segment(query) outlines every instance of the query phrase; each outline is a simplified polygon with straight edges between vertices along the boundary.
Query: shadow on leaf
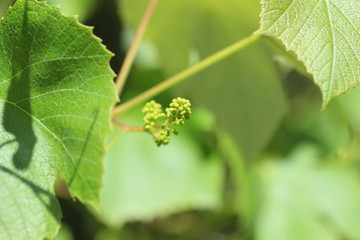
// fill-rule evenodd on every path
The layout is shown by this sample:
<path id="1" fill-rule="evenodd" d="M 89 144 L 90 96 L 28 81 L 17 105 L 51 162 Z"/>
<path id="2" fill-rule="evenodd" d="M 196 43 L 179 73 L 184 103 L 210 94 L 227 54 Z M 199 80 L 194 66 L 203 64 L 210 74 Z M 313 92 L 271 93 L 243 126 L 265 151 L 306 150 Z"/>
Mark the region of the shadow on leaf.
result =
<path id="1" fill-rule="evenodd" d="M 98 109 L 94 109 L 94 117 L 92 121 L 88 131 L 87 134 L 84 145 L 83 146 L 80 154 L 76 162 L 76 164 L 74 172 L 72 174 L 68 185 L 70 186 L 74 180 L 75 177 L 78 172 L 80 165 L 83 159 L 84 154 L 88 146 L 89 141 L 95 125 L 98 115 L 99 110 Z"/>
<path id="2" fill-rule="evenodd" d="M 28 25 L 28 17 L 27 15 L 28 1 L 24 1 L 25 5 L 22 22 L 22 27 L 20 36 L 22 45 L 12 50 L 12 76 L 10 86 L 8 90 L 3 115 L 2 123 L 6 131 L 14 136 L 14 140 L 7 142 L 8 143 L 15 141 L 18 143 L 18 148 L 12 159 L 15 168 L 21 170 L 28 168 L 32 158 L 34 149 L 36 142 L 36 137 L 32 125 L 32 117 L 30 95 L 30 87 L 31 83 L 29 65 L 29 61 L 32 35 Z M 0 146 L 3 146 L 7 143 L 5 143 Z"/>

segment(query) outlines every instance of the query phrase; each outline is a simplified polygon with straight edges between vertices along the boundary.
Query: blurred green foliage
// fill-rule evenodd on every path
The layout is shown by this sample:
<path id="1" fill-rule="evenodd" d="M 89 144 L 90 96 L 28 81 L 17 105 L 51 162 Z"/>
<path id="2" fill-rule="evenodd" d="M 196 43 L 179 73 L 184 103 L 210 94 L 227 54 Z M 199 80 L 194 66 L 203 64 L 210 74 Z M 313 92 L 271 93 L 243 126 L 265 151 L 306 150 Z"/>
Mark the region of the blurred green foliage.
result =
<path id="1" fill-rule="evenodd" d="M 1 0 L 0 3 L 0 17 L 3 17 L 5 14 L 8 8 L 14 1 L 15 0 Z"/>
<path id="2" fill-rule="evenodd" d="M 317 149 L 310 145 L 300 145 L 288 156 L 284 159 L 267 159 L 257 166 L 258 183 L 257 188 L 262 198 L 258 207 L 254 224 L 256 239 L 306 239 L 310 240 L 335 239 L 360 239 L 360 231 L 358 221 L 360 214 L 360 179 L 356 167 L 344 165 L 336 159 L 322 159 L 318 156 Z"/>
<path id="3" fill-rule="evenodd" d="M 279 82 L 279 78 L 272 65 L 271 54 L 272 50 L 265 41 L 261 41 L 200 73 L 176 87 L 175 94 L 189 97 L 194 104 L 206 107 L 215 113 L 218 121 L 225 129 L 232 132 L 234 137 L 242 149 L 243 153 L 247 159 L 253 159 L 265 145 L 279 122 L 286 109 L 286 102 Z M 158 6 L 146 33 L 145 39 L 151 42 L 157 48 L 159 66 L 164 69 L 165 75 L 169 76 L 189 66 L 236 41 L 249 35 L 258 28 L 260 5 L 257 1 L 235 0 L 218 1 L 214 0 L 185 0 L 177 3 L 169 1 L 161 1 Z M 136 28 L 148 1 L 144 0 L 124 0 L 119 2 L 119 8 L 127 26 Z M 228 106 L 232 106 L 233 111 L 229 111 Z"/>
<path id="4" fill-rule="evenodd" d="M 77 1 L 71 0 L 48 0 L 47 3 L 53 5 L 58 5 L 60 6 L 63 13 L 64 14 L 69 16 L 74 15 L 78 15 L 81 22 L 83 22 L 90 18 L 96 9 L 97 4 L 97 0 L 75 0 Z"/>
<path id="5" fill-rule="evenodd" d="M 103 220 L 113 226 L 119 226 L 129 220 L 144 220 L 149 221 L 158 216 L 165 216 L 170 213 L 188 209 L 217 208 L 221 207 L 221 197 L 223 174 L 223 167 L 220 157 L 214 152 L 204 152 L 200 143 L 193 138 L 195 129 L 198 134 L 202 131 L 201 126 L 194 126 L 191 118 L 183 128 L 178 136 L 173 136 L 171 143 L 167 146 L 157 147 L 148 133 L 125 133 L 108 152 L 105 159 L 105 167 L 104 186 L 101 193 L 101 207 L 103 212 L 100 216 Z M 141 109 L 136 109 L 139 114 L 134 114 L 128 118 L 122 117 L 121 119 L 126 122 L 135 123 L 142 118 Z M 110 137 L 111 141 L 121 130 L 116 129 Z M 193 119 L 201 117 L 194 114 Z"/>

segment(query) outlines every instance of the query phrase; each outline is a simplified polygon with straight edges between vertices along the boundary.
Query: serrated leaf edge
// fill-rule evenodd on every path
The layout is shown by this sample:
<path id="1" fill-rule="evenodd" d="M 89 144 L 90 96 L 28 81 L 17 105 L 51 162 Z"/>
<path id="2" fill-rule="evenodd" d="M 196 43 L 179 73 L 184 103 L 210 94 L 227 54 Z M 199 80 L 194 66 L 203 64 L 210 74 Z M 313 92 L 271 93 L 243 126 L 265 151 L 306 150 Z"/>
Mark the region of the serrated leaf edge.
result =
<path id="1" fill-rule="evenodd" d="M 105 45 L 102 44 L 102 39 L 96 36 L 93 32 L 94 27 L 87 26 L 79 22 L 78 16 L 67 16 L 62 13 L 58 5 L 51 5 L 44 2 L 40 2 L 37 0 L 33 0 L 34 3 L 42 6 L 47 8 L 51 8 L 59 13 L 63 18 L 70 20 L 75 21 L 78 26 L 84 30 L 88 31 L 93 39 L 98 42 L 100 47 L 108 54 L 108 63 L 111 59 L 115 54 L 108 50 Z M 119 99 L 116 93 L 116 88 L 114 83 L 112 81 L 114 91 L 114 95 L 109 97 L 114 97 L 114 103 L 110 106 L 108 111 L 110 116 L 107 124 L 109 131 L 105 133 L 103 139 L 101 140 L 102 144 L 101 148 L 103 149 L 101 154 L 103 159 L 106 153 L 105 148 L 107 135 L 113 130 L 113 126 L 111 121 L 111 117 L 112 111 L 113 106 Z M 76 195 L 77 194 L 70 194 L 74 197 L 78 198 L 82 203 L 89 204 L 93 207 L 98 211 L 100 210 L 99 198 L 100 194 L 101 187 L 97 190 L 96 195 L 98 198 L 96 202 L 94 201 L 88 200 Z M 6 18 L 9 13 L 9 10 L 11 10 L 17 2 L 23 2 L 29 0 L 18 0 L 15 4 L 9 7 L 5 14 L 0 20 L 0 24 Z M 116 75 L 111 68 L 109 63 L 108 65 L 108 71 L 112 73 L 114 79 Z M 45 236 L 47 237 L 54 238 L 58 233 L 60 229 L 60 224 L 57 229 L 57 233 L 53 236 Z M 102 164 L 102 176 L 104 173 L 104 162 L 102 161 L 101 166 Z M 100 185 L 103 186 L 103 176 L 100 181 L 101 181 Z M 63 174 L 61 171 L 57 174 Z M 68 184 L 68 179 L 66 181 Z"/>

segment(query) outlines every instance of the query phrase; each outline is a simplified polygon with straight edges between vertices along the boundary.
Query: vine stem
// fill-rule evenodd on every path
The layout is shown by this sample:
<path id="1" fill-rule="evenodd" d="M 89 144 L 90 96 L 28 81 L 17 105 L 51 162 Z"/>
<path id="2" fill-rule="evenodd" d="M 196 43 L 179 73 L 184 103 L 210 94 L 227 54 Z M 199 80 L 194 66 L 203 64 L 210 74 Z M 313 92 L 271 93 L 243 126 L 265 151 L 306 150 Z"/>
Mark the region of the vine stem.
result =
<path id="1" fill-rule="evenodd" d="M 118 76 L 116 80 L 116 83 L 117 93 L 119 97 L 121 93 L 125 84 L 136 55 L 136 53 L 142 38 L 149 22 L 158 2 L 158 0 L 151 0 L 149 3 L 145 13 L 140 24 L 133 41 L 125 58 L 125 59 Z"/>
<path id="2" fill-rule="evenodd" d="M 130 100 L 118 106 L 113 109 L 113 117 L 122 113 L 143 102 L 148 100 L 171 87 L 189 77 L 201 71 L 225 58 L 235 53 L 253 43 L 258 40 L 262 36 L 258 35 L 252 35 L 229 46 L 206 58 L 198 63 L 171 77 L 157 85 L 151 88 Z"/>
<path id="3" fill-rule="evenodd" d="M 114 118 L 112 118 L 112 122 L 116 125 L 117 125 L 123 129 L 124 131 L 129 132 L 142 132 L 144 131 L 144 127 L 136 126 L 130 126 L 123 123 L 119 121 Z"/>
<path id="4" fill-rule="evenodd" d="M 112 120 L 113 124 L 120 126 L 122 129 L 119 133 L 113 140 L 106 148 L 106 152 L 108 152 L 114 145 L 121 136 L 126 132 L 144 132 L 144 128 L 142 127 L 130 126 L 123 123 L 119 121 L 114 118 L 110 119 Z"/>

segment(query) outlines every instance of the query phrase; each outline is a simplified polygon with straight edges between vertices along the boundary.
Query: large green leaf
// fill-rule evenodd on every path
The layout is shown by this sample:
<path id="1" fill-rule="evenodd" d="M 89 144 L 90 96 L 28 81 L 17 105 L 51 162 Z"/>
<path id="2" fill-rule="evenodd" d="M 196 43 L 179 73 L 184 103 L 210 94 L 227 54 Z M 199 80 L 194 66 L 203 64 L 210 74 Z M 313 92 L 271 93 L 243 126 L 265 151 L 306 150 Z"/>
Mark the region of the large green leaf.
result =
<path id="1" fill-rule="evenodd" d="M 225 126 L 226 130 L 232 133 L 247 159 L 254 157 L 265 145 L 286 109 L 284 97 L 277 75 L 272 66 L 271 54 L 261 41 L 210 68 L 188 80 L 178 88 L 178 93 L 189 97 L 194 104 L 208 107 L 216 114 L 220 124 Z M 223 1 L 213 0 L 184 0 L 182 1 L 160 1 L 147 30 L 146 39 L 154 43 L 158 51 L 160 64 L 165 70 L 167 75 L 171 75 L 225 47 L 249 35 L 258 28 L 260 6 L 257 1 L 239 0 L 227 0 Z M 122 0 L 121 5 L 122 15 L 127 23 L 135 29 L 148 2 L 147 0 Z"/>
<path id="2" fill-rule="evenodd" d="M 314 81 L 321 88 L 323 97 L 323 110 L 332 98 L 359 84 L 360 58 L 358 54 L 360 50 L 360 46 L 358 43 L 360 39 L 359 25 L 360 19 L 360 2 L 356 0 L 311 0 L 307 1 L 297 0 L 262 0 L 261 27 L 258 33 L 275 37 L 281 40 L 285 45 L 287 49 L 295 52 L 300 60 L 304 62 L 308 72 L 314 76 Z"/>
<path id="3" fill-rule="evenodd" d="M 256 239 L 262 240 L 273 239 L 282 240 L 305 239 L 309 240 L 360 239 L 360 231 L 358 227 L 360 212 L 360 188 L 358 172 L 353 166 L 344 166 L 337 161 L 333 162 L 327 162 L 320 158 L 313 147 L 300 146 L 291 155 L 284 159 L 273 159 L 265 161 L 258 166 L 259 179 L 256 188 L 260 194 L 257 218 L 255 222 Z"/>
<path id="4" fill-rule="evenodd" d="M 104 186 L 101 192 L 101 219 L 112 226 L 118 227 L 128 221 L 147 221 L 181 211 L 192 209 L 212 209 L 220 207 L 223 177 L 223 165 L 219 157 L 213 152 L 205 154 L 200 143 L 196 139 L 196 135 L 190 130 L 196 126 L 199 119 L 203 119 L 204 115 L 196 112 L 187 123 L 186 129 L 181 129 L 179 136 L 174 136 L 169 145 L 158 148 L 150 135 L 146 133 L 125 133 L 108 152 L 105 157 L 105 163 Z M 125 119 L 125 121 L 132 122 L 142 118 L 137 115 Z M 113 132 L 109 139 L 111 140 L 122 130 L 118 129 Z"/>
<path id="5" fill-rule="evenodd" d="M 57 7 L 50 7 L 32 0 L 19 0 L 7 13 L 0 23 L 0 163 L 0 239 L 42 239 L 46 237 L 53 238 L 59 227 L 61 212 L 53 190 L 54 181 L 59 175 L 63 176 L 68 184 L 70 193 L 82 201 L 97 206 L 103 168 L 102 162 L 105 135 L 111 129 L 110 120 L 110 109 L 116 98 L 113 81 L 113 73 L 109 67 L 110 54 L 92 34 L 91 28 L 82 26 L 73 18 L 64 18 Z"/>

